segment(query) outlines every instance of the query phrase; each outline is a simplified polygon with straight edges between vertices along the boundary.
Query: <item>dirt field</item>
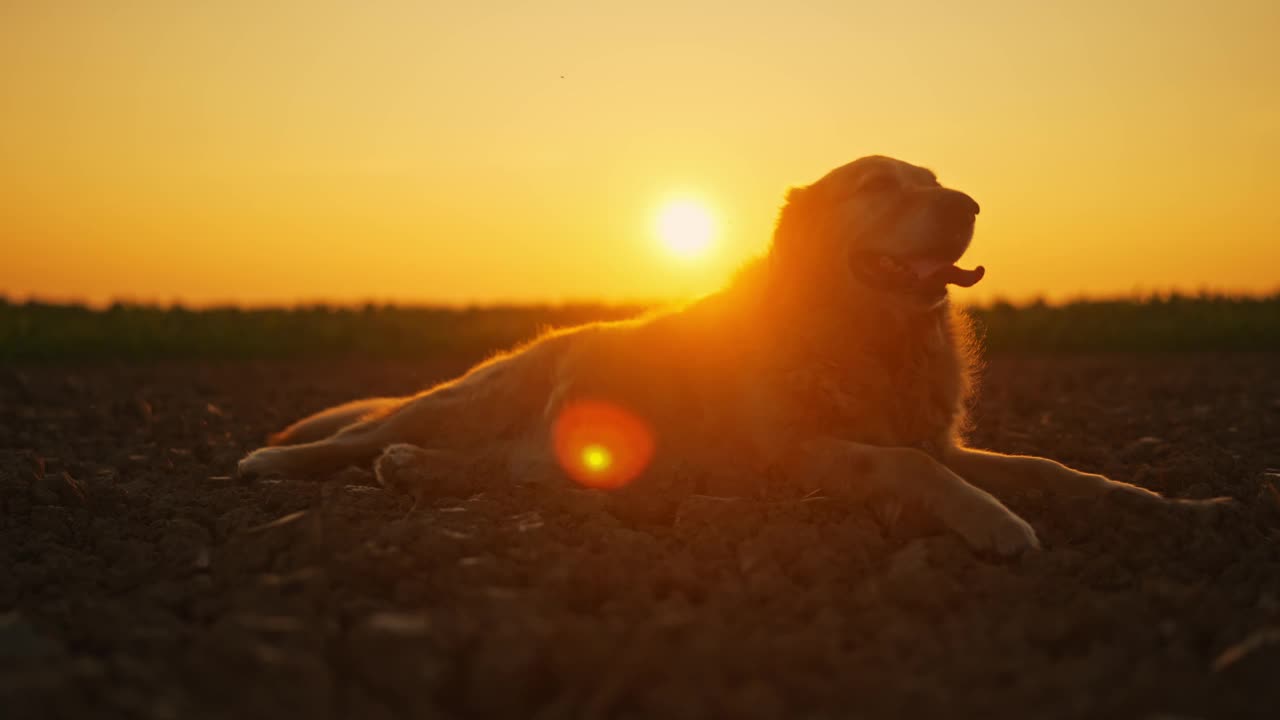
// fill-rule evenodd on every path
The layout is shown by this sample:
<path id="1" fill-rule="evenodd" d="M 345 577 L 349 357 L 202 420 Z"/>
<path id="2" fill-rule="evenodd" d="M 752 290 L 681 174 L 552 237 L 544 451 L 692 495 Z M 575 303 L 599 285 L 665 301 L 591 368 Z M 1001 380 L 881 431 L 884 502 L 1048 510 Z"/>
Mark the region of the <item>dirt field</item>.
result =
<path id="1" fill-rule="evenodd" d="M 1157 718 L 1277 717 L 1280 698 L 1280 355 L 992 357 L 977 412 L 976 444 L 1008 451 L 1039 452 L 1179 497 L 1235 496 L 1241 506 L 1199 516 L 1146 513 L 1110 503 L 1068 503 L 1044 497 L 1006 497 L 1039 531 L 1046 550 L 1010 563 L 973 556 L 958 540 L 909 515 L 891 523 L 884 513 L 816 497 L 803 500 L 613 495 L 457 477 L 410 513 L 411 500 L 371 485 L 372 477 L 353 470 L 327 483 L 283 481 L 241 485 L 228 478 L 238 457 L 283 423 L 334 402 L 365 394 L 407 392 L 461 369 L 462 362 L 0 369 L 0 715 L 9 720 L 39 717 L 255 718 L 402 717 L 932 717 Z"/>

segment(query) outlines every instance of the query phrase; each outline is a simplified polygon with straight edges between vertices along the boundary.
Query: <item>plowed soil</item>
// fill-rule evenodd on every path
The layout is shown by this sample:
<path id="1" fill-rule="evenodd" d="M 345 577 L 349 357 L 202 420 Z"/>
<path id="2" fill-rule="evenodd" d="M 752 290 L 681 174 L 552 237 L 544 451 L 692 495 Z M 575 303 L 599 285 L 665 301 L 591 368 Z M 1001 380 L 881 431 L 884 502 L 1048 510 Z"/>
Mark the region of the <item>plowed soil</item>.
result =
<path id="1" fill-rule="evenodd" d="M 1070 502 L 1033 494 L 1003 498 L 1038 529 L 1045 550 L 1010 562 L 980 556 L 924 519 L 820 498 L 645 497 L 458 477 L 419 502 L 377 486 L 369 472 L 352 469 L 324 482 L 286 480 L 241 484 L 230 478 L 236 459 L 287 422 L 332 403 L 370 394 L 403 394 L 463 369 L 464 362 L 192 365 L 0 369 L 0 711 L 3 718 L 112 717 L 175 718 L 938 717 L 1280 718 L 1280 355 L 993 356 L 986 371 L 972 439 L 981 447 L 1044 454 L 1178 497 L 1234 496 L 1239 504 L 1213 513 L 1150 512 L 1106 501 Z"/>

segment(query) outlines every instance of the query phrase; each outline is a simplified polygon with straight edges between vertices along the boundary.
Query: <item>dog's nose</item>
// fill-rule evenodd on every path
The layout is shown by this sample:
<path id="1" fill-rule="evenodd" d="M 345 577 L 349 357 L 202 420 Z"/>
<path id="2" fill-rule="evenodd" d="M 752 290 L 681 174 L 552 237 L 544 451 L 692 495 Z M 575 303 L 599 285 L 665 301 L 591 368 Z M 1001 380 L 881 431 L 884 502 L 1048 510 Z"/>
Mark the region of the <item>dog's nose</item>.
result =
<path id="1" fill-rule="evenodd" d="M 947 215 L 963 217 L 979 215 L 980 206 L 974 199 L 965 193 L 953 190 L 945 190 L 945 194 L 942 199 L 943 208 Z"/>

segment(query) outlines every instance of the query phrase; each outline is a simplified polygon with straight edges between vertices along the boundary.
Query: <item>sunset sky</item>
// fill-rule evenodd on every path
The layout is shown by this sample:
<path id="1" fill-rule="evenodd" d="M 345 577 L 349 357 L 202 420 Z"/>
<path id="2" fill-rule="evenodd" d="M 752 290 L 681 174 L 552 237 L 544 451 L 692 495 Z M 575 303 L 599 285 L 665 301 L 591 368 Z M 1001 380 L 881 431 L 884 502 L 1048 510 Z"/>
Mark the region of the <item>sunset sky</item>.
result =
<path id="1" fill-rule="evenodd" d="M 1183 290 L 1269 291 L 1280 289 L 1280 7 L 1276 0 L 1092 2 L 640 2 L 410 2 L 83 0 L 2 4 L 0 11 L 0 293 L 12 298 L 264 303 L 331 301 L 466 302 L 667 299 L 712 290 L 739 262 L 765 248 L 783 191 L 864 154 L 881 153 L 926 165 L 983 206 L 970 261 L 987 265 L 988 279 L 956 296 L 971 301 Z M 654 236 L 662 208 L 676 201 L 707 209 L 719 234 L 692 258 L 673 252 Z"/>

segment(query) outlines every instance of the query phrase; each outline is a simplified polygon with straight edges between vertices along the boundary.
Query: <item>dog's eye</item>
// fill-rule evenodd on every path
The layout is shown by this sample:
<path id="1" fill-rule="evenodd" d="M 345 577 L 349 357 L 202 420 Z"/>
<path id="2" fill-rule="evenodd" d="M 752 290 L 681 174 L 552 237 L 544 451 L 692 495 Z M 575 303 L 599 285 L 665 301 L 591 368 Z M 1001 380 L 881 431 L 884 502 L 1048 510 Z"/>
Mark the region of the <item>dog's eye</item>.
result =
<path id="1" fill-rule="evenodd" d="M 896 181 L 890 176 L 882 174 L 870 178 L 863 182 L 859 189 L 861 192 L 876 193 L 889 191 L 895 189 L 897 185 Z"/>

